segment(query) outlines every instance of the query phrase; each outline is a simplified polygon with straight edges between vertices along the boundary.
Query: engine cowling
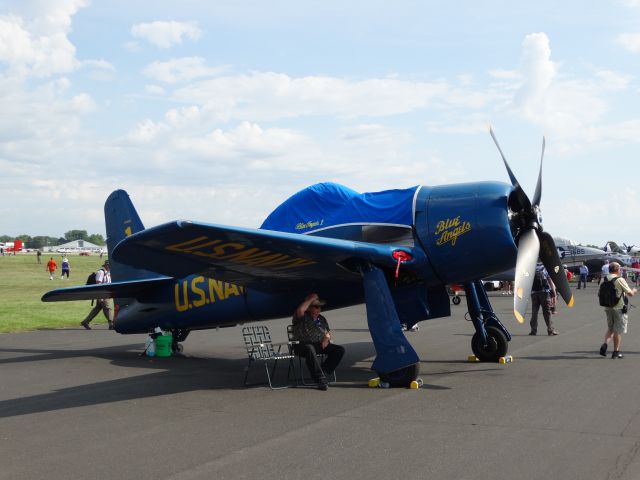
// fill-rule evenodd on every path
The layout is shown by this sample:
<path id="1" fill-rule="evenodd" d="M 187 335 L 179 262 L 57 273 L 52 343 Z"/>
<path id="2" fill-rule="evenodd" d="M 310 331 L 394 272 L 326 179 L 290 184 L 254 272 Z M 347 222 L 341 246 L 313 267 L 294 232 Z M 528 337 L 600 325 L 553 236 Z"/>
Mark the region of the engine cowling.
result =
<path id="1" fill-rule="evenodd" d="M 508 202 L 513 186 L 499 182 L 480 182 L 475 183 L 448 185 L 422 188 L 416 201 L 416 210 L 415 223 L 417 234 L 426 252 L 430 266 L 436 275 L 438 283 L 462 283 L 478 279 L 513 268 L 516 261 L 517 249 L 510 226 Z"/>

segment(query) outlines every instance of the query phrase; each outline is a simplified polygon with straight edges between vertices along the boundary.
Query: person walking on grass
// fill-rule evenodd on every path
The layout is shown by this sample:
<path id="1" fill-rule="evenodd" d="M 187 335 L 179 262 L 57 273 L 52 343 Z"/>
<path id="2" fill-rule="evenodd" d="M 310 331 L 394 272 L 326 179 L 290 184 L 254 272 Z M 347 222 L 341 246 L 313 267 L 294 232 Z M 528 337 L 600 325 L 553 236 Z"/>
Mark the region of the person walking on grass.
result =
<path id="1" fill-rule="evenodd" d="M 54 257 L 51 257 L 46 266 L 46 270 L 49 274 L 49 280 L 53 280 L 54 275 L 57 268 L 57 264 L 53 258 Z"/>

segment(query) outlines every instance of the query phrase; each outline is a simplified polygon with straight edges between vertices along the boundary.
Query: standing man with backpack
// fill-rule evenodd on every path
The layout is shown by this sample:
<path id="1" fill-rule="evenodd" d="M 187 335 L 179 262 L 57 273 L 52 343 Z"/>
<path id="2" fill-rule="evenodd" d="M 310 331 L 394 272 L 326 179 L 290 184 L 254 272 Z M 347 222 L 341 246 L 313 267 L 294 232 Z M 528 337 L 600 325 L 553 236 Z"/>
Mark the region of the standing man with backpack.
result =
<path id="1" fill-rule="evenodd" d="M 625 279 L 620 276 L 620 264 L 612 261 L 609 265 L 609 273 L 603 280 L 598 293 L 600 305 L 605 307 L 605 311 L 607 323 L 607 331 L 605 335 L 604 342 L 601 346 L 599 352 L 601 356 L 606 356 L 607 347 L 609 339 L 613 338 L 613 346 L 612 359 L 623 358 L 623 356 L 620 352 L 621 336 L 623 333 L 627 333 L 627 325 L 628 321 L 627 312 L 627 300 L 625 296 L 634 296 L 637 291 L 636 288 L 631 289 L 628 285 Z"/>
<path id="2" fill-rule="evenodd" d="M 110 331 L 114 328 L 113 324 L 114 316 L 114 302 L 112 298 L 103 298 L 101 299 L 97 299 L 96 304 L 92 309 L 84 320 L 79 324 L 88 330 L 92 328 L 88 325 L 101 310 L 107 319 Z M 111 283 L 110 268 L 109 260 L 106 260 L 101 268 L 95 272 L 95 282 L 91 277 L 87 280 L 87 284 L 95 283 L 96 284 Z"/>
<path id="3" fill-rule="evenodd" d="M 529 335 L 533 336 L 537 335 L 538 319 L 538 313 L 541 307 L 545 322 L 547 326 L 547 331 L 549 336 L 559 335 L 555 329 L 551 317 L 551 295 L 555 295 L 555 286 L 543 265 L 540 264 L 536 266 L 536 270 L 532 286 L 531 294 L 532 306 L 532 315 L 530 323 L 531 329 Z"/>

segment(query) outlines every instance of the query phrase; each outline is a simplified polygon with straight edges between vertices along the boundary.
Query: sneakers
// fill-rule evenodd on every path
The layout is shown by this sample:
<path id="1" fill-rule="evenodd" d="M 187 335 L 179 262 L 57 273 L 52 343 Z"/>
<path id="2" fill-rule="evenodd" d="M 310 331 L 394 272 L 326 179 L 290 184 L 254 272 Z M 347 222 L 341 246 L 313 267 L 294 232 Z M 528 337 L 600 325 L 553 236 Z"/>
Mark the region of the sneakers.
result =
<path id="1" fill-rule="evenodd" d="M 559 334 L 560 333 L 556 330 L 551 330 L 553 331 L 549 331 L 548 334 L 550 336 L 555 336 Z"/>
<path id="2" fill-rule="evenodd" d="M 536 336 L 537 334 L 537 332 L 533 331 L 532 331 L 527 335 L 532 336 Z"/>
<path id="3" fill-rule="evenodd" d="M 600 348 L 599 350 L 599 354 L 604 357 L 606 357 L 607 345 L 606 343 L 603 343 Z"/>
<path id="4" fill-rule="evenodd" d="M 88 324 L 88 323 L 84 322 L 84 321 L 80 323 L 81 326 L 88 330 L 92 329 L 91 328 Z"/>
<path id="5" fill-rule="evenodd" d="M 114 330 L 114 327 L 113 322 L 108 322 L 108 329 L 110 330 Z"/>
<path id="6" fill-rule="evenodd" d="M 612 354 L 611 358 L 614 359 L 618 358 L 619 359 L 623 358 L 623 355 L 618 351 L 613 351 Z"/>

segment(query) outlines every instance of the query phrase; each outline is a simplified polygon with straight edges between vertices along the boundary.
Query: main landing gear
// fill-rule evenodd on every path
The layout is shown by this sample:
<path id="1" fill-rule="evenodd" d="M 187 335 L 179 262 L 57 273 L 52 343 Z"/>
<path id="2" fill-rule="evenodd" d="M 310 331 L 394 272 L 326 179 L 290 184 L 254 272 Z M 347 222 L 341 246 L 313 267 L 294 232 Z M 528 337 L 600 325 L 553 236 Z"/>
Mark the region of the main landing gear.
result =
<path id="1" fill-rule="evenodd" d="M 179 342 L 183 342 L 187 337 L 191 330 L 183 329 L 172 329 L 172 342 L 171 347 L 173 355 L 177 353 L 182 353 L 184 349 L 183 345 Z"/>
<path id="2" fill-rule="evenodd" d="M 468 308 L 468 314 L 476 330 L 471 341 L 471 347 L 474 354 L 481 362 L 499 362 L 500 359 L 506 356 L 508 349 L 508 343 L 511 339 L 511 335 L 504 326 L 498 319 L 493 311 L 481 281 L 475 281 L 465 285 L 465 290 Z"/>

